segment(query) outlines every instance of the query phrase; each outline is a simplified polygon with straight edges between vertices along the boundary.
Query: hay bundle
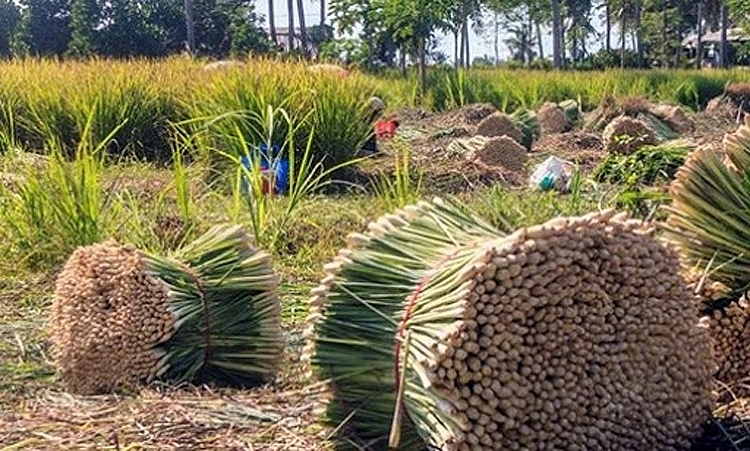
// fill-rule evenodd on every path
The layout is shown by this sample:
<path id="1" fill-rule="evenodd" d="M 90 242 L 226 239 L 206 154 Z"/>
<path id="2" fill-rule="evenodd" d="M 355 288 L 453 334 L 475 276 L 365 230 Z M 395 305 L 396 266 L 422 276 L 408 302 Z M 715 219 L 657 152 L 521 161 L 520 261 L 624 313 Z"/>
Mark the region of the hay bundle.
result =
<path id="1" fill-rule="evenodd" d="M 729 119 L 734 120 L 739 124 L 746 113 L 750 111 L 750 83 L 731 83 L 726 86 L 723 94 L 709 101 L 706 107 L 706 112 Z"/>
<path id="2" fill-rule="evenodd" d="M 536 115 L 533 111 L 525 108 L 519 108 L 512 113 L 509 117 L 513 120 L 515 124 L 521 132 L 521 140 L 519 141 L 526 149 L 530 149 L 534 141 L 540 137 L 541 133 L 541 129 L 540 124 Z"/>
<path id="3" fill-rule="evenodd" d="M 334 422 L 346 419 L 353 432 L 372 446 L 401 445 L 400 449 L 423 449 L 420 436 L 427 444 L 442 449 L 661 449 L 686 447 L 701 431 L 701 424 L 710 417 L 710 352 L 685 282 L 677 273 L 677 255 L 654 239 L 651 230 L 638 221 L 625 221 L 606 213 L 571 219 L 560 219 L 502 237 L 475 218 L 440 202 L 410 207 L 376 221 L 367 235 L 352 234 L 349 247 L 327 268 L 328 274 L 314 294 L 309 353 L 314 367 L 333 381 L 334 399 L 328 412 Z"/>
<path id="4" fill-rule="evenodd" d="M 526 149 L 517 142 L 507 136 L 500 136 L 487 139 L 475 137 L 470 140 L 466 144 L 470 150 L 466 154 L 466 158 L 473 162 L 493 168 L 504 168 L 513 171 L 518 171 L 523 170 L 524 166 L 528 159 L 528 153 Z"/>
<path id="5" fill-rule="evenodd" d="M 731 290 L 742 291 L 750 284 L 750 230 L 747 226 L 750 221 L 750 183 L 746 176 L 750 166 L 750 118 L 734 134 L 727 136 L 724 141 L 724 155 L 709 148 L 700 149 L 692 153 L 678 172 L 669 190 L 673 201 L 670 207 L 667 228 L 669 235 L 679 247 L 690 266 L 711 264 L 711 278 L 725 285 Z"/>
<path id="6" fill-rule="evenodd" d="M 750 340 L 750 305 L 747 299 L 743 296 L 740 300 L 728 303 L 722 308 L 715 308 L 708 317 L 708 325 L 717 366 L 716 379 L 722 382 L 730 391 L 731 395 L 722 395 L 722 401 L 731 401 L 733 397 L 747 397 L 750 393 L 750 388 L 747 383 L 750 376 L 750 348 L 748 344 Z"/>
<path id="7" fill-rule="evenodd" d="M 562 109 L 565 114 L 567 118 L 569 123 L 573 124 L 577 124 L 581 119 L 581 110 L 579 102 L 569 99 L 561 102 L 557 105 Z"/>
<path id="8" fill-rule="evenodd" d="M 238 227 L 216 227 L 170 257 L 147 255 L 131 247 L 111 241 L 78 249 L 71 256 L 57 280 L 49 327 L 55 364 L 61 381 L 71 391 L 84 394 L 108 392 L 158 377 L 177 382 L 210 380 L 226 383 L 253 383 L 267 378 L 275 369 L 282 347 L 279 320 L 280 315 L 276 289 L 277 279 L 271 268 L 269 255 L 251 248 L 247 235 Z"/>
<path id="9" fill-rule="evenodd" d="M 607 125 L 603 132 L 602 137 L 605 151 L 609 153 L 617 153 L 627 155 L 632 153 L 641 147 L 647 145 L 653 145 L 659 142 L 655 134 L 647 124 L 640 120 L 626 116 L 622 116 L 615 119 Z"/>
<path id="10" fill-rule="evenodd" d="M 540 108 L 537 113 L 537 117 L 541 128 L 541 133 L 545 135 L 562 133 L 570 130 L 572 124 L 568 119 L 564 109 L 554 103 L 546 102 Z"/>
<path id="11" fill-rule="evenodd" d="M 478 123 L 492 114 L 498 111 L 494 105 L 487 103 L 469 104 L 461 110 L 465 124 L 476 124 Z"/>
<path id="12" fill-rule="evenodd" d="M 476 134 L 477 135 L 488 137 L 494 137 L 507 136 L 520 143 L 522 142 L 523 136 L 521 131 L 509 116 L 499 112 L 490 115 L 481 121 L 477 127 Z"/>

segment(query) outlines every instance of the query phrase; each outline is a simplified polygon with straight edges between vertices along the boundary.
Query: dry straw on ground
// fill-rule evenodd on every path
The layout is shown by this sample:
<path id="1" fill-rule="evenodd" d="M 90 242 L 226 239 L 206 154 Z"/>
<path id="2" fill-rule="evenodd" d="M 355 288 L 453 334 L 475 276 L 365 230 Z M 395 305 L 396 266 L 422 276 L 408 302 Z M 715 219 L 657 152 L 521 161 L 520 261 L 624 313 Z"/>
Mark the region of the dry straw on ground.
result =
<path id="1" fill-rule="evenodd" d="M 218 390 L 205 387 L 186 387 L 178 390 L 153 388 L 140 391 L 136 396 L 103 395 L 97 396 L 74 396 L 63 392 L 48 391 L 26 402 L 25 409 L 16 413 L 0 412 L 0 449 L 47 451 L 120 449 L 165 451 L 170 450 L 227 450 L 322 451 L 334 448 L 325 439 L 330 432 L 317 425 L 321 393 L 319 388 L 288 391 L 278 391 L 266 388 L 249 391 Z"/>

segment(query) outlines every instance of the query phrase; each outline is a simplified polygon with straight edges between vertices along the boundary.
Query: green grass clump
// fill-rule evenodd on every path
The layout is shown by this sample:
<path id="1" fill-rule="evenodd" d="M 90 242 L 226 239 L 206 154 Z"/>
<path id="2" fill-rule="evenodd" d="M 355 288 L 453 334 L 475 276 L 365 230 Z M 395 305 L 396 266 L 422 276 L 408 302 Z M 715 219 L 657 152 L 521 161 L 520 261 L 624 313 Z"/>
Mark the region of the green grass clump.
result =
<path id="1" fill-rule="evenodd" d="M 48 148 L 48 158 L 36 159 L 27 156 L 22 152 L 12 157 L 21 161 L 14 167 L 19 171 L 15 180 L 7 185 L 0 185 L 0 234 L 12 254 L 22 264 L 33 268 L 61 262 L 77 247 L 96 243 L 103 238 L 107 229 L 114 226 L 118 216 L 117 203 L 102 190 L 103 149 L 117 130 L 116 129 L 96 147 L 92 147 L 89 140 L 84 139 L 78 147 L 72 160 L 68 160 L 62 147 Z M 84 133 L 87 137 L 92 123 L 90 120 Z"/>

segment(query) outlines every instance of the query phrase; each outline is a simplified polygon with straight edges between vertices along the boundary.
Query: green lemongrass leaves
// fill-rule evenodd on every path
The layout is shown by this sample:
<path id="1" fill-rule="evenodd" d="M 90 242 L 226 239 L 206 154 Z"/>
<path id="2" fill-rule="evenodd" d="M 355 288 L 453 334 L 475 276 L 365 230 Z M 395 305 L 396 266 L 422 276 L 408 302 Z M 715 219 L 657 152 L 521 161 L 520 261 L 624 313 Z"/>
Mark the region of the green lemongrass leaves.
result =
<path id="1" fill-rule="evenodd" d="M 169 289 L 172 308 L 177 321 L 176 330 L 173 336 L 159 347 L 167 353 L 159 372 L 167 379 L 179 382 L 209 380 L 242 385 L 257 383 L 268 379 L 277 369 L 283 344 L 280 328 L 280 308 L 277 295 L 278 279 L 271 267 L 269 254 L 253 249 L 248 237 L 239 226 L 217 226 L 169 257 L 149 255 L 147 259 L 150 273 L 164 282 Z"/>
<path id="2" fill-rule="evenodd" d="M 708 150 L 701 150 L 692 155 L 678 173 L 670 192 L 674 202 L 667 208 L 670 214 L 666 227 L 670 239 L 679 245 L 690 264 L 715 263 L 712 278 L 736 290 L 745 289 L 750 282 L 750 211 L 750 160 L 747 156 L 750 152 L 747 136 L 750 132 L 750 121 L 746 123 L 733 135 L 724 139 L 726 158 L 723 162 L 718 153 Z"/>
<path id="3" fill-rule="evenodd" d="M 484 249 L 476 243 L 502 236 L 501 232 L 452 204 L 437 200 L 433 203 L 421 202 L 416 206 L 409 206 L 393 215 L 385 215 L 370 225 L 368 234 L 349 238 L 350 246 L 327 269 L 328 275 L 319 289 L 314 290 L 323 305 L 313 308 L 311 319 L 317 319 L 308 335 L 309 357 L 323 379 L 331 380 L 337 400 L 329 405 L 328 420 L 335 424 L 347 423 L 347 428 L 359 439 L 374 446 L 385 447 L 390 437 L 402 449 L 423 449 L 426 441 L 433 444 L 442 443 L 460 430 L 451 415 L 450 402 L 431 388 L 428 366 L 434 363 L 436 349 L 444 335 L 465 314 L 468 271 Z M 408 414 L 394 421 L 394 411 L 400 412 L 394 356 L 398 346 L 402 346 L 398 356 L 401 384 L 401 398 Z M 405 343 L 408 334 L 410 345 Z"/>

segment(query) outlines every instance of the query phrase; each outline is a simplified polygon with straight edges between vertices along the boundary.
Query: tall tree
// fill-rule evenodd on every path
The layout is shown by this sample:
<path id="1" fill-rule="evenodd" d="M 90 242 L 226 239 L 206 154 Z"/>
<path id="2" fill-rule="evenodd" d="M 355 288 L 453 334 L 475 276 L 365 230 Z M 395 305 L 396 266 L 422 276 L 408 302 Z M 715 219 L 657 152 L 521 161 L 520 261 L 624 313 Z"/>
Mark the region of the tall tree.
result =
<path id="1" fill-rule="evenodd" d="M 300 41 L 303 53 L 307 54 L 308 50 L 307 29 L 306 31 L 304 12 L 304 7 L 303 0 L 297 0 L 297 9 L 299 18 L 300 34 Z"/>
<path id="2" fill-rule="evenodd" d="M 728 11 L 727 2 L 724 0 L 720 0 L 720 45 L 719 49 L 720 55 L 720 67 L 725 68 L 729 65 L 729 59 L 728 52 L 729 48 L 727 39 L 728 23 Z"/>
<path id="3" fill-rule="evenodd" d="M 96 53 L 98 49 L 96 29 L 100 23 L 98 13 L 99 9 L 96 0 L 72 0 L 70 24 L 71 28 L 71 37 L 67 53 L 71 56 L 78 57 L 83 57 L 90 56 Z"/>
<path id="4" fill-rule="evenodd" d="M 268 0 L 268 9 L 269 31 L 271 40 L 274 45 L 278 45 L 275 22 L 274 0 Z"/>
<path id="5" fill-rule="evenodd" d="M 570 48 L 572 60 L 576 62 L 586 56 L 586 39 L 595 31 L 591 23 L 592 4 L 591 0 L 565 0 L 565 8 L 570 24 L 567 30 L 568 40 Z"/>
<path id="6" fill-rule="evenodd" d="M 13 39 L 15 49 L 24 53 L 43 56 L 54 55 L 61 56 L 67 50 L 71 35 L 70 24 L 70 0 L 23 0 L 20 4 L 23 9 L 21 20 L 14 33 Z"/>
<path id="7" fill-rule="evenodd" d="M 557 68 L 562 68 L 563 64 L 562 52 L 563 48 L 562 41 L 562 36 L 563 32 L 561 10 L 560 0 L 551 0 L 552 4 L 552 14 L 553 24 L 552 28 L 553 42 L 553 56 L 554 66 Z"/>
<path id="8" fill-rule="evenodd" d="M 295 44 L 294 39 L 295 35 L 294 16 L 294 0 L 287 0 L 288 25 L 288 50 L 291 51 L 295 48 Z"/>
<path id="9" fill-rule="evenodd" d="M 187 48 L 188 52 L 192 55 L 196 54 L 195 24 L 194 11 L 194 0 L 184 0 L 185 18 L 186 22 L 187 42 Z"/>
<path id="10" fill-rule="evenodd" d="M 447 20 L 451 7 L 451 0 L 376 0 L 383 15 L 385 28 L 391 31 L 395 39 L 403 41 L 410 41 L 417 50 L 417 55 L 419 75 L 419 90 L 421 98 L 425 96 L 426 82 L 427 44 L 436 30 L 448 27 Z"/>
<path id="11" fill-rule="evenodd" d="M 16 4 L 11 0 L 0 0 L 0 58 L 4 58 L 11 55 L 11 39 L 13 32 L 20 22 L 21 14 Z"/>

